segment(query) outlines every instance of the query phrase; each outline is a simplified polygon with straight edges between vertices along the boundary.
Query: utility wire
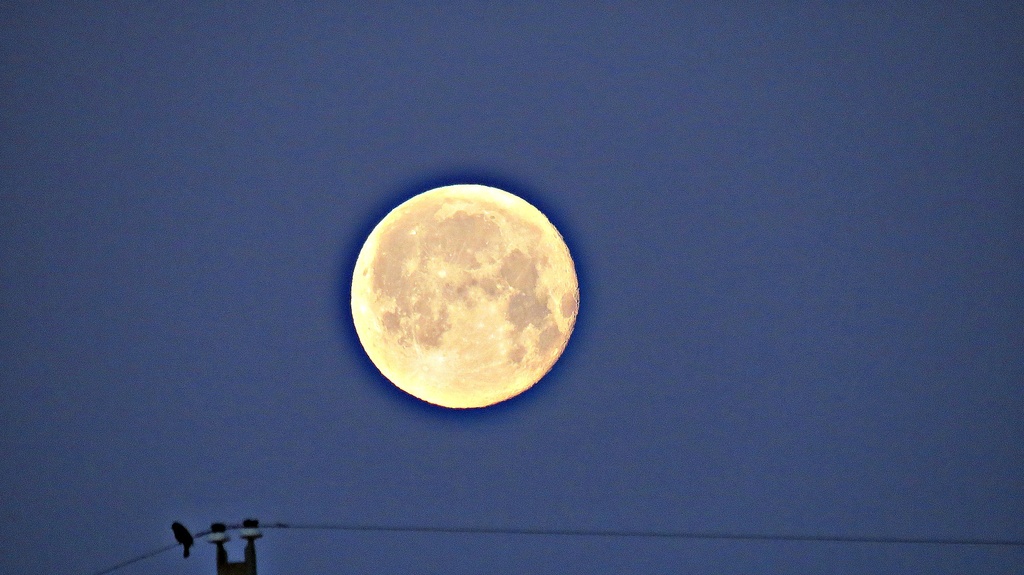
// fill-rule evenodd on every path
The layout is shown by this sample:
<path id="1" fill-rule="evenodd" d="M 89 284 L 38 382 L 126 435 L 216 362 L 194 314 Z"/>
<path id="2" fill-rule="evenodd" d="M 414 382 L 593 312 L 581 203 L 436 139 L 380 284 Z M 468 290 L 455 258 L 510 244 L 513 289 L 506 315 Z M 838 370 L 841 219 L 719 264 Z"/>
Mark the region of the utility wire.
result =
<path id="1" fill-rule="evenodd" d="M 172 549 L 179 546 L 178 542 L 170 545 L 159 548 L 144 554 L 117 564 L 101 571 L 96 572 L 94 575 L 105 575 L 112 572 L 137 562 L 154 556 Z"/>
<path id="2" fill-rule="evenodd" d="M 931 538 L 819 535 L 785 535 L 732 533 L 728 532 L 668 531 L 588 530 L 493 528 L 365 525 L 351 524 L 336 524 L 264 523 L 260 522 L 259 529 L 328 530 L 358 532 L 422 533 L 502 535 L 602 537 L 709 540 L 806 542 L 889 544 L 943 545 L 1024 547 L 1024 540 L 973 538 Z M 92 575 L 105 575 L 132 564 L 178 547 L 178 542 L 154 550 L 97 572 Z M 207 535 L 212 531 L 207 530 L 193 534 L 196 540 Z M 225 525 L 227 530 L 237 530 L 243 528 L 242 524 Z"/>
<path id="3" fill-rule="evenodd" d="M 120 563 L 100 571 L 94 573 L 93 575 L 105 575 L 127 566 L 170 550 L 180 546 L 180 543 L 175 543 L 159 548 Z M 206 530 L 192 535 L 197 539 L 208 535 L 212 531 Z M 236 529 L 241 527 L 241 525 L 236 526 L 232 525 L 229 529 Z"/>
<path id="4" fill-rule="evenodd" d="M 457 527 L 393 526 L 328 524 L 260 523 L 260 528 L 283 528 L 313 530 L 329 530 L 375 532 L 403 532 L 469 534 L 509 535 L 558 536 L 684 539 L 701 540 L 772 541 L 854 543 L 953 545 L 1024 546 L 1024 540 L 972 538 L 927 538 L 820 535 L 752 534 L 721 532 L 595 530 L 489 528 Z"/>

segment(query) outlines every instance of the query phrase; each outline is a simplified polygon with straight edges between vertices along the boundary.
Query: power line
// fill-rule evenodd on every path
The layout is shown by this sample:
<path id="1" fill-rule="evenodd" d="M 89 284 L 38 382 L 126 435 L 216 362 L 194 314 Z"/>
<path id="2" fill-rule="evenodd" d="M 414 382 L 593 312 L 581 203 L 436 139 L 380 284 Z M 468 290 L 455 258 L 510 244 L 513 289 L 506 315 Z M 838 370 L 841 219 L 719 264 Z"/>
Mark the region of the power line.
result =
<path id="1" fill-rule="evenodd" d="M 133 558 L 127 560 L 105 569 L 94 573 L 93 575 L 106 575 L 114 571 L 143 560 L 165 552 L 180 546 L 178 542 L 158 548 Z M 192 534 L 196 538 L 200 538 L 209 534 L 211 530 L 206 530 Z M 240 524 L 237 526 L 231 525 L 232 529 L 242 528 Z"/>
<path id="2" fill-rule="evenodd" d="M 108 568 L 97 572 L 93 575 L 105 575 L 112 572 L 137 562 L 154 556 L 172 549 L 179 546 L 178 542 L 170 545 L 162 547 L 141 555 L 124 561 Z"/>
<path id="3" fill-rule="evenodd" d="M 260 529 L 326 530 L 331 531 L 454 534 L 547 536 L 626 538 L 650 538 L 704 540 L 803 542 L 882 544 L 895 544 L 1024 547 L 1024 540 L 977 538 L 932 538 L 778 534 L 755 534 L 705 531 L 652 531 L 557 529 L 528 529 L 473 527 L 399 526 L 320 523 L 316 524 L 284 523 L 261 523 Z M 127 566 L 178 547 L 178 542 L 151 551 L 97 572 L 92 575 L 106 575 Z M 193 534 L 196 539 L 209 535 L 210 529 Z M 228 530 L 242 529 L 242 524 L 226 525 Z"/>
<path id="4" fill-rule="evenodd" d="M 1024 540 L 973 538 L 928 538 L 780 534 L 751 534 L 724 532 L 596 530 L 538 529 L 407 526 L 354 525 L 334 524 L 302 524 L 268 523 L 261 524 L 261 528 L 278 528 L 375 532 L 403 532 L 502 535 L 602 537 L 641 538 L 659 538 L 705 540 L 818 542 L 849 543 L 953 545 L 1016 546 L 1024 546 Z"/>

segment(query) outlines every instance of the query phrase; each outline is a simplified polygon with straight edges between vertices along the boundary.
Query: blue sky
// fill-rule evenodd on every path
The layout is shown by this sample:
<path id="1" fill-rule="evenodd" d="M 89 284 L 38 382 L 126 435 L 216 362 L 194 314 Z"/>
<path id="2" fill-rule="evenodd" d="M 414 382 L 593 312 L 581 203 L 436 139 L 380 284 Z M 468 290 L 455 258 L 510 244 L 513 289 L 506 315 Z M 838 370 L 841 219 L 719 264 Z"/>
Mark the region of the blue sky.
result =
<path id="1" fill-rule="evenodd" d="M 888 6 L 514 3 L 466 3 L 235 4 L 15 3 L 0 9 L 0 447 L 1 572 L 90 573 L 173 541 L 168 525 L 178 519 L 194 530 L 251 516 L 273 522 L 1022 540 L 1024 501 L 1024 156 L 1024 12 L 1017 4 Z M 484 411 L 448 411 L 414 400 L 384 381 L 359 346 L 347 307 L 348 285 L 359 246 L 382 216 L 411 195 L 448 183 L 484 183 L 518 194 L 540 208 L 565 236 L 580 276 L 581 313 L 565 354 L 548 376 L 522 396 Z M 269 531 L 259 543 L 260 572 L 463 573 L 1006 573 L 1024 566 L 1021 547 Z M 175 550 L 125 568 L 120 573 L 211 573 L 213 547 L 201 541 L 187 562 Z"/>

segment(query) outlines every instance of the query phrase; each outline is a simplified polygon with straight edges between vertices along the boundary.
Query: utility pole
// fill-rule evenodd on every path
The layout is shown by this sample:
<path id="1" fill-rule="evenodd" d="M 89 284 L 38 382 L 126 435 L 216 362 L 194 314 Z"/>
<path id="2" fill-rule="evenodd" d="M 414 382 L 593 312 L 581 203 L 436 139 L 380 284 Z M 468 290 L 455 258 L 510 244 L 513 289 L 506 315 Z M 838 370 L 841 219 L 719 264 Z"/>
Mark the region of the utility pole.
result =
<path id="1" fill-rule="evenodd" d="M 256 566 L 256 555 L 254 541 L 262 536 L 258 526 L 258 519 L 245 519 L 240 533 L 241 537 L 247 541 L 244 553 L 244 561 L 238 562 L 229 562 L 226 550 L 223 545 L 229 540 L 226 524 L 220 523 L 211 524 L 211 532 L 207 540 L 217 546 L 216 555 L 217 575 L 257 575 Z"/>

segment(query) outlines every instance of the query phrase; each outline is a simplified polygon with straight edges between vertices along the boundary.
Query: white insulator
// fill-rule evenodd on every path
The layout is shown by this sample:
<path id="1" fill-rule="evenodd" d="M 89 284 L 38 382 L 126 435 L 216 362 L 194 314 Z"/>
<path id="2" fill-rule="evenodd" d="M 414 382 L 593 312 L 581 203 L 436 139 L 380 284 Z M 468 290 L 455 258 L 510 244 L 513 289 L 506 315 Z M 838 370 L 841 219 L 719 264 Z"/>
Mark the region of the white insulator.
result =
<path id="1" fill-rule="evenodd" d="M 212 543 L 225 542 L 229 540 L 229 536 L 224 532 L 213 532 L 208 535 L 208 541 Z"/>
<path id="2" fill-rule="evenodd" d="M 257 528 L 242 528 L 240 532 L 241 537 L 247 539 L 254 539 L 262 537 L 261 531 Z"/>

